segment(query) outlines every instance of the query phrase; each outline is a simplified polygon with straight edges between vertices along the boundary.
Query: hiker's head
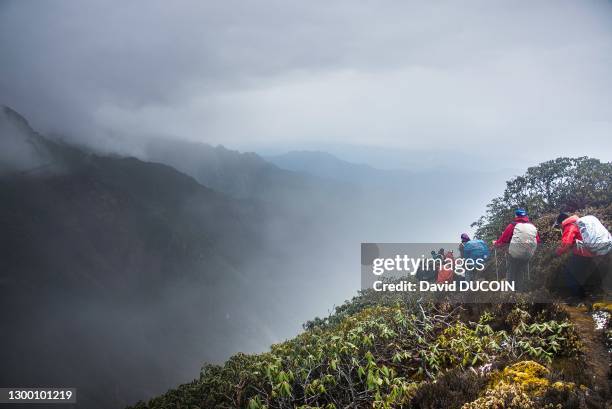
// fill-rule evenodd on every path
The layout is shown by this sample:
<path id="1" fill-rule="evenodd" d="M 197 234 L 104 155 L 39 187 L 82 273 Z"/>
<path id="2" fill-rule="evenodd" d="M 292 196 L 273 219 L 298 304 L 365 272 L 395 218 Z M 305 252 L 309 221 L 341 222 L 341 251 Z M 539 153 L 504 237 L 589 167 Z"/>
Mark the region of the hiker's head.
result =
<path id="1" fill-rule="evenodd" d="M 527 215 L 527 213 L 525 209 L 520 208 L 515 210 L 515 216 L 518 217 L 523 217 Z"/>
<path id="2" fill-rule="evenodd" d="M 462 242 L 466 242 L 470 241 L 470 238 L 467 233 L 462 233 L 461 236 L 461 240 Z"/>
<path id="3" fill-rule="evenodd" d="M 445 248 L 440 248 L 438 254 L 444 255 L 445 250 L 443 249 Z"/>
<path id="4" fill-rule="evenodd" d="M 557 217 L 555 222 L 554 225 L 556 227 L 560 226 L 564 220 L 568 218 L 569 216 L 567 213 L 561 212 Z"/>

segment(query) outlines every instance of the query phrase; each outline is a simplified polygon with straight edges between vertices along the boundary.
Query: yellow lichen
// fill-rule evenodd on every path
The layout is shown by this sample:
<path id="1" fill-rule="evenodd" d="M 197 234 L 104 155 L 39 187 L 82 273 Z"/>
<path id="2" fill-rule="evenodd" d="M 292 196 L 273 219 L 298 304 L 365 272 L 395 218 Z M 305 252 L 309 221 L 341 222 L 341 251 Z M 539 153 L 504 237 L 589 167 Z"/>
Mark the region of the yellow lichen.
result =
<path id="1" fill-rule="evenodd" d="M 603 302 L 594 303 L 592 307 L 593 310 L 603 310 L 612 313 L 612 302 L 605 301 Z"/>
<path id="2" fill-rule="evenodd" d="M 486 391 L 485 395 L 472 402 L 464 404 L 461 409 L 535 409 L 536 405 L 528 395 L 523 391 L 519 385 L 511 385 L 502 382 L 493 388 Z"/>
<path id="3" fill-rule="evenodd" d="M 552 384 L 552 387 L 556 389 L 561 391 L 566 390 L 573 390 L 577 387 L 576 386 L 573 382 L 569 382 L 557 381 Z"/>
<path id="4" fill-rule="evenodd" d="M 503 371 L 493 378 L 492 386 L 494 387 L 502 383 L 518 385 L 522 390 L 531 395 L 538 395 L 544 392 L 549 385 L 549 381 L 545 377 L 549 374 L 549 370 L 542 365 L 534 361 L 522 361 L 504 368 Z"/>
<path id="5" fill-rule="evenodd" d="M 550 387 L 560 391 L 572 391 L 576 389 L 576 385 L 570 382 L 558 381 L 551 383 L 547 378 L 551 373 L 546 367 L 534 361 L 521 361 L 505 368 L 500 372 L 495 373 L 492 377 L 492 381 L 489 387 L 479 399 L 463 405 L 462 409 L 483 409 L 487 408 L 506 409 L 530 409 L 543 406 L 539 400 Z M 549 409 L 555 406 L 545 406 Z"/>

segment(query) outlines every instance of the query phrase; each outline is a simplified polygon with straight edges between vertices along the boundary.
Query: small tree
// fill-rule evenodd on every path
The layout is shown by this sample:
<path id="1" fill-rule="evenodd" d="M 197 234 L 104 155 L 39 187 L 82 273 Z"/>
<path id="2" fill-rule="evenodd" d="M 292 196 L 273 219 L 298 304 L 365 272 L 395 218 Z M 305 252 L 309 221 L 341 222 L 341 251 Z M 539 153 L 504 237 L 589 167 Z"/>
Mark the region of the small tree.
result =
<path id="1" fill-rule="evenodd" d="M 476 227 L 478 236 L 490 240 L 496 237 L 513 217 L 513 210 L 519 207 L 527 209 L 531 216 L 538 217 L 547 212 L 562 211 L 572 211 L 589 206 L 597 206 L 612 202 L 612 163 L 608 162 L 603 163 L 597 159 L 585 157 L 571 158 L 563 157 L 541 163 L 537 166 L 528 168 L 524 175 L 515 177 L 508 182 L 503 195 L 492 200 L 487 206 L 486 214 L 473 223 L 471 227 Z"/>

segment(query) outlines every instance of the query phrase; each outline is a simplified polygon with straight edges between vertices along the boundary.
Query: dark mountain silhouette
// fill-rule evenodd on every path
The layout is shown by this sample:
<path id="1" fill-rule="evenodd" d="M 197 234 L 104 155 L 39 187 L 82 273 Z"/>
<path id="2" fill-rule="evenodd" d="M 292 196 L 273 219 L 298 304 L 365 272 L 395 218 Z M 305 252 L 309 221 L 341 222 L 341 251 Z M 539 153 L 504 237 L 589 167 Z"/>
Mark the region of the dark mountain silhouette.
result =
<path id="1" fill-rule="evenodd" d="M 45 166 L 51 159 L 44 142 L 43 138 L 32 130 L 26 120 L 15 111 L 7 107 L 0 106 L 0 141 L 2 145 L 0 152 L 0 174 L 24 171 L 28 171 Z"/>
<path id="2" fill-rule="evenodd" d="M 235 310 L 255 279 L 249 261 L 258 259 L 266 244 L 259 234 L 265 213 L 252 202 L 234 199 L 199 184 L 196 180 L 166 165 L 145 162 L 134 158 L 99 156 L 39 135 L 14 111 L 4 107 L 0 114 L 3 147 L 9 137 L 13 152 L 22 153 L 19 157 L 3 157 L 0 178 L 0 304 L 3 337 L 1 357 L 3 366 L 0 384 L 20 386 L 51 385 L 70 385 L 78 387 L 82 407 L 120 407 L 135 398 L 150 395 L 197 368 L 173 353 L 174 372 L 161 374 L 163 368 L 169 368 L 162 353 L 168 345 L 198 354 L 197 341 L 205 343 L 218 355 L 236 349 L 227 340 L 237 336 L 236 328 L 224 323 L 224 317 Z M 179 334 L 189 334 L 189 328 L 196 320 L 206 326 L 213 334 L 191 334 L 186 341 Z M 257 316 L 246 314 L 236 319 L 235 326 L 248 321 L 257 326 Z M 241 330 L 249 331 L 251 327 L 244 325 Z"/>
<path id="3" fill-rule="evenodd" d="M 130 279 L 141 280 L 139 276 L 132 277 L 135 271 L 147 270 L 147 278 L 164 279 L 174 278 L 182 272 L 210 269 L 211 265 L 236 262 L 225 249 L 246 243 L 254 238 L 254 207 L 246 202 L 238 202 L 199 184 L 191 178 L 165 165 L 143 162 L 135 158 L 103 157 L 81 151 L 73 147 L 45 139 L 31 130 L 24 121 L 13 112 L 7 120 L 20 121 L 27 141 L 35 140 L 39 151 L 44 150 L 45 160 L 43 166 L 5 174 L 0 179 L 2 199 L 3 231 L 15 231 L 19 235 L 3 235 L 6 241 L 2 247 L 9 257 L 3 257 L 5 277 L 19 284 L 25 284 L 34 277 L 39 283 L 46 273 L 52 284 L 54 276 L 62 271 L 86 271 L 92 288 L 120 290 Z M 25 266 L 23 259 L 18 257 L 19 249 L 27 248 L 30 253 Z M 24 271 L 32 272 L 35 276 L 30 278 Z M 81 285 L 81 276 L 74 279 Z M 207 262 L 200 261 L 205 253 Z M 134 246 L 139 252 L 132 252 Z"/>

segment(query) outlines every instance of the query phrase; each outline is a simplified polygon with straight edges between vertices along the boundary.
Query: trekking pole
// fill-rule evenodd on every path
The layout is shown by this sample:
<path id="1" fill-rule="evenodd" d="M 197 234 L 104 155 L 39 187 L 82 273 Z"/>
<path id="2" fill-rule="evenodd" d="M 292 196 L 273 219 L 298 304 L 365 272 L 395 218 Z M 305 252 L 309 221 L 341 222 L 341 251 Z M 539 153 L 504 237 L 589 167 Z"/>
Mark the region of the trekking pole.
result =
<path id="1" fill-rule="evenodd" d="M 508 280 L 508 269 L 509 271 L 508 264 L 508 253 L 506 252 L 504 253 L 505 259 L 505 278 L 507 282 Z"/>
<path id="2" fill-rule="evenodd" d="M 530 269 L 529 262 L 530 262 L 528 259 L 527 264 L 527 276 L 529 282 L 530 279 Z"/>
<path id="3" fill-rule="evenodd" d="M 496 246 L 494 246 L 495 263 L 496 275 L 497 281 L 499 281 L 498 263 L 497 255 Z"/>

